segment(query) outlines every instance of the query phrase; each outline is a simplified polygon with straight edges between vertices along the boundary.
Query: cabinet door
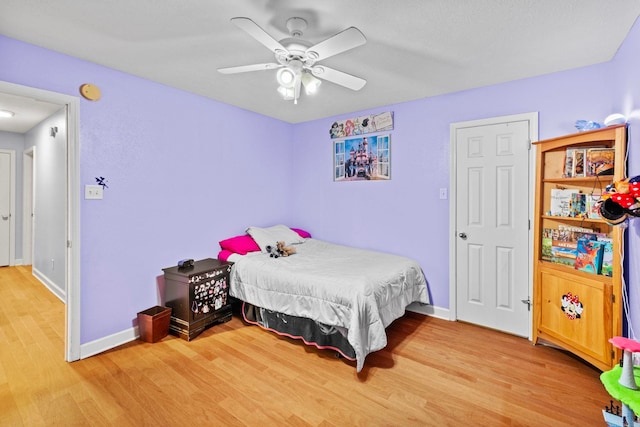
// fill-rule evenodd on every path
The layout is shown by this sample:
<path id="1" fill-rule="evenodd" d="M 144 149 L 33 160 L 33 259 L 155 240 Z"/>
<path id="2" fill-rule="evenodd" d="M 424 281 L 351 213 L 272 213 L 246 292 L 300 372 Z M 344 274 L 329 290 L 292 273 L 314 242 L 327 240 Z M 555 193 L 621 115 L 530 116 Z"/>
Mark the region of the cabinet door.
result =
<path id="1" fill-rule="evenodd" d="M 570 274 L 554 269 L 541 269 L 539 278 L 541 285 L 541 299 L 539 331 L 562 342 L 564 346 L 570 346 L 575 352 L 592 358 L 605 364 L 610 364 L 612 359 L 611 346 L 607 340 L 612 337 L 611 301 L 612 295 L 612 284 L 598 280 L 596 275 L 593 280 L 583 275 Z"/>
<path id="2" fill-rule="evenodd" d="M 228 304 L 228 288 L 229 266 L 222 269 L 205 273 L 195 278 L 198 280 L 193 280 L 190 286 L 191 298 L 191 308 L 192 316 L 191 320 L 197 320 L 206 317 L 212 316 L 214 312 L 222 308 Z"/>

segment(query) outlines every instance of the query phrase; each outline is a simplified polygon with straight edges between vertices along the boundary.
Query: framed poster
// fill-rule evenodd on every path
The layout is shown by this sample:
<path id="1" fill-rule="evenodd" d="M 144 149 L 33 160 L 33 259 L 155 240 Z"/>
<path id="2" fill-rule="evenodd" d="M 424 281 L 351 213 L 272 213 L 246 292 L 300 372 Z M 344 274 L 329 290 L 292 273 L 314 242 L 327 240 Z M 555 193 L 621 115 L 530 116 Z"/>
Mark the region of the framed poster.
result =
<path id="1" fill-rule="evenodd" d="M 334 149 L 334 181 L 357 181 L 380 180 L 390 180 L 390 170 L 391 134 L 383 134 L 385 135 L 364 136 L 333 141 Z"/>
<path id="2" fill-rule="evenodd" d="M 332 139 L 335 139 L 349 137 L 371 133 L 393 130 L 393 112 L 384 112 L 379 114 L 371 114 L 334 122 L 331 126 L 329 133 Z"/>

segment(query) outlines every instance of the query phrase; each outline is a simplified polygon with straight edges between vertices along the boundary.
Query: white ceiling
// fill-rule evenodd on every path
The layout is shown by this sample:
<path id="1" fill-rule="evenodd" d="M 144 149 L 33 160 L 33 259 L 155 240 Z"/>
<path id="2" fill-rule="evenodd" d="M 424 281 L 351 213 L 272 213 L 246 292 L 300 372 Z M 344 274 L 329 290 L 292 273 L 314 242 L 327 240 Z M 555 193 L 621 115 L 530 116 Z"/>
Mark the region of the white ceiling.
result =
<path id="1" fill-rule="evenodd" d="M 62 106 L 30 98 L 8 94 L 0 92 L 0 110 L 8 110 L 16 114 L 10 118 L 4 118 L 0 117 L 0 131 L 20 133 L 25 133 L 43 120 L 62 108 Z"/>
<path id="2" fill-rule="evenodd" d="M 372 0 L 122 0 L 94 1 L 82 0 L 1 0 L 0 5 L 0 34 L 119 70 L 291 123 L 295 123 L 362 110 L 605 62 L 612 59 L 640 12 L 640 0 L 398 0 L 394 1 Z M 314 97 L 303 95 L 297 105 L 281 99 L 276 91 L 275 70 L 226 75 L 217 72 L 218 68 L 274 61 L 273 54 L 264 46 L 231 23 L 230 17 L 249 17 L 277 40 L 288 37 L 285 21 L 293 16 L 305 18 L 310 25 L 302 37 L 315 44 L 351 26 L 358 27 L 368 39 L 365 45 L 321 61 L 324 65 L 367 79 L 367 85 L 358 93 L 325 81 Z M 87 76 L 87 82 L 101 85 Z"/>

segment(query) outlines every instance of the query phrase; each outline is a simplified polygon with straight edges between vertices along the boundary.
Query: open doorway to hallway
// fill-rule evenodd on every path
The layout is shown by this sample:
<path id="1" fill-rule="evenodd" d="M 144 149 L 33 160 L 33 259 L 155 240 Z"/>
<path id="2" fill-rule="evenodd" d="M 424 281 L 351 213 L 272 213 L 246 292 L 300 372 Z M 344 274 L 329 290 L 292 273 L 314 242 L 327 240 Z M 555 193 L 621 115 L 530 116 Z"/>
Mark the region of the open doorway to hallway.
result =
<path id="1" fill-rule="evenodd" d="M 16 109 L 14 117 L 28 118 L 42 105 L 51 105 L 56 112 L 51 119 L 58 122 L 47 122 L 51 116 L 39 117 L 38 126 L 23 123 L 27 128 L 20 130 L 0 127 L 1 132 L 26 134 L 19 158 L 22 172 L 25 148 L 36 147 L 37 156 L 32 156 L 32 203 L 31 209 L 33 225 L 24 220 L 22 200 L 18 205 L 21 211 L 19 232 L 20 264 L 24 263 L 25 246 L 28 252 L 26 260 L 33 265 L 33 274 L 65 303 L 65 360 L 71 361 L 80 359 L 79 244 L 79 130 L 78 112 L 79 108 L 79 98 L 72 96 L 28 87 L 0 81 L 0 100 L 2 107 Z M 22 236 L 25 227 L 31 227 L 31 248 L 24 244 Z M 41 242 L 53 243 L 58 248 L 55 255 L 38 248 L 47 246 Z M 21 188 L 19 193 L 22 199 L 23 189 L 22 173 L 20 173 Z M 53 198 L 48 187 L 58 189 Z M 54 159 L 55 165 L 48 165 L 47 160 Z M 39 193 L 39 187 L 46 187 Z"/>

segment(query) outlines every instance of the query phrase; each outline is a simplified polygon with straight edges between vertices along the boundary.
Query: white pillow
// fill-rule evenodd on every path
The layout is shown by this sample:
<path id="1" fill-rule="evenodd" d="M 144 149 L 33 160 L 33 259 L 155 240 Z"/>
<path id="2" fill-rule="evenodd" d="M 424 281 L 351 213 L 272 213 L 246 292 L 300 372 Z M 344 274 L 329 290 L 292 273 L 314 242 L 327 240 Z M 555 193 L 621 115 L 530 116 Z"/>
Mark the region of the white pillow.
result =
<path id="1" fill-rule="evenodd" d="M 286 247 L 287 246 L 294 244 L 304 243 L 305 240 L 297 233 L 284 225 L 276 225 L 271 227 L 265 228 L 256 227 L 252 226 L 246 229 L 246 233 L 250 235 L 260 248 L 262 252 L 267 252 L 266 247 L 270 245 L 275 246 L 278 241 L 283 241 Z"/>

